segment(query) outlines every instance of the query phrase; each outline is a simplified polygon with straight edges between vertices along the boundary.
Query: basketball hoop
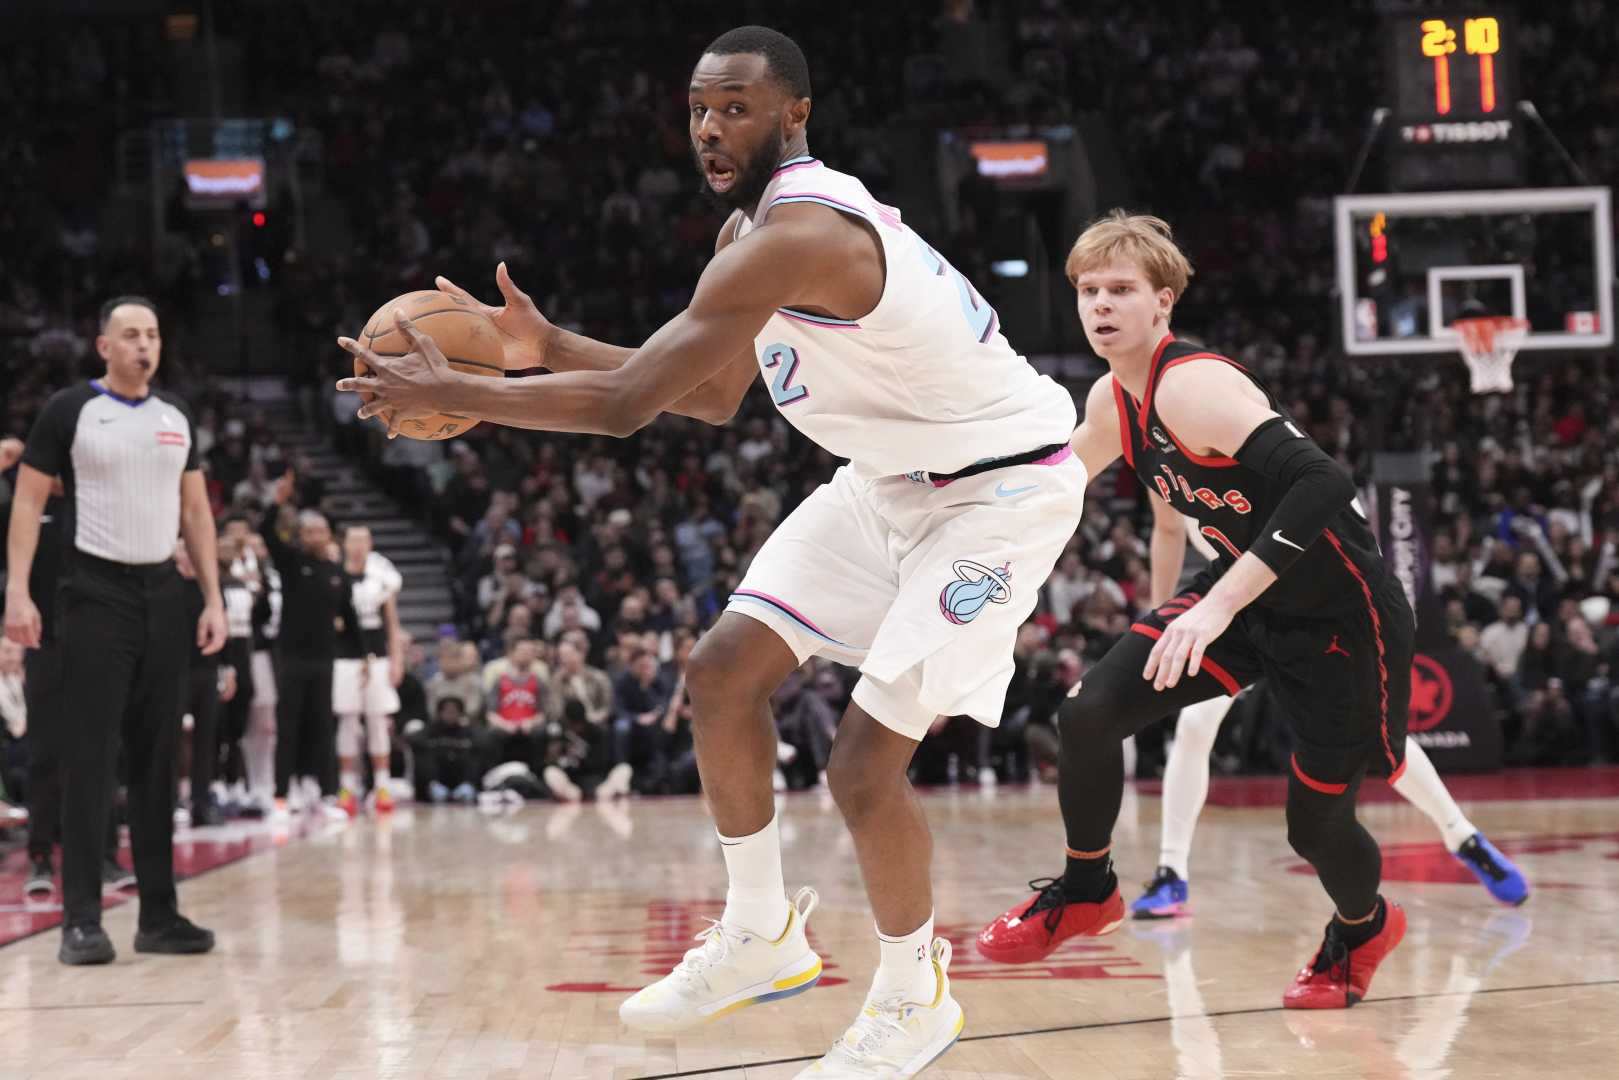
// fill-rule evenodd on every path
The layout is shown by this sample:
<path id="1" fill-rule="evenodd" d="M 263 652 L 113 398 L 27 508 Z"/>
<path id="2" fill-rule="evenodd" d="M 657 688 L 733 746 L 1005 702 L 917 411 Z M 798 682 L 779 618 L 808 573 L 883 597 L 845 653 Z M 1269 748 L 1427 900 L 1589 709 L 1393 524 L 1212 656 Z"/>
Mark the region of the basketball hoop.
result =
<path id="1" fill-rule="evenodd" d="M 1522 342 L 1527 335 L 1529 324 L 1527 320 L 1508 316 L 1485 316 L 1457 319 L 1451 326 L 1460 338 L 1460 350 L 1470 372 L 1472 393 L 1510 392 L 1513 388 L 1511 365 Z"/>

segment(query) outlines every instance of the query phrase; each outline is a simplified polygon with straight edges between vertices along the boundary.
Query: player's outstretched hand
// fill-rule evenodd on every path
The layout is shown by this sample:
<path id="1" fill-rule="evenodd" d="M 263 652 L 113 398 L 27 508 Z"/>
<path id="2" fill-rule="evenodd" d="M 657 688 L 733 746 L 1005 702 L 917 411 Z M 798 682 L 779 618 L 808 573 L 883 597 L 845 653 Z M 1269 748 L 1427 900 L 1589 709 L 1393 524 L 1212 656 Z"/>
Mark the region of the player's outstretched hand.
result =
<path id="1" fill-rule="evenodd" d="M 1183 674 L 1189 679 L 1200 672 L 1205 650 L 1226 631 L 1235 614 L 1217 602 L 1211 603 L 1206 597 L 1169 623 L 1150 653 L 1142 677 L 1153 682 L 1156 691 L 1177 686 Z"/>
<path id="2" fill-rule="evenodd" d="M 396 438 L 402 421 L 427 417 L 440 411 L 444 395 L 455 383 L 457 376 L 432 338 L 418 331 L 401 309 L 395 309 L 394 316 L 397 328 L 412 345 L 411 352 L 398 356 L 382 356 L 351 338 L 338 337 L 338 344 L 366 366 L 372 374 L 365 376 L 352 376 L 338 380 L 336 389 L 358 392 L 367 397 L 357 413 L 361 420 L 384 415 L 388 425 L 388 438 Z"/>
<path id="3" fill-rule="evenodd" d="M 539 310 L 530 296 L 522 291 L 511 277 L 504 260 L 496 268 L 496 281 L 505 303 L 499 307 L 482 303 L 464 289 L 442 276 L 435 278 L 435 284 L 440 291 L 469 303 L 491 320 L 501 336 L 507 370 L 514 371 L 546 366 L 547 344 L 554 328 Z"/>

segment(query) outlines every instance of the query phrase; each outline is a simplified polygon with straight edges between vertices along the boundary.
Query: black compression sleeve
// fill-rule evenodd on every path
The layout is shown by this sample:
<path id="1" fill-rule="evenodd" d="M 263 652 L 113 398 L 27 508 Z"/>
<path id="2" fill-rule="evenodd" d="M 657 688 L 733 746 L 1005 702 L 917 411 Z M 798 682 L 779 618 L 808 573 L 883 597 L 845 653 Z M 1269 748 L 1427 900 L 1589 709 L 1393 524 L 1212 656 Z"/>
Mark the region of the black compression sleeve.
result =
<path id="1" fill-rule="evenodd" d="M 1337 514 L 1352 502 L 1356 494 L 1352 478 L 1343 468 L 1285 418 L 1278 416 L 1258 426 L 1235 455 L 1241 464 L 1264 475 L 1271 489 L 1283 492 L 1277 508 L 1248 549 L 1280 576 L 1318 539 Z"/>

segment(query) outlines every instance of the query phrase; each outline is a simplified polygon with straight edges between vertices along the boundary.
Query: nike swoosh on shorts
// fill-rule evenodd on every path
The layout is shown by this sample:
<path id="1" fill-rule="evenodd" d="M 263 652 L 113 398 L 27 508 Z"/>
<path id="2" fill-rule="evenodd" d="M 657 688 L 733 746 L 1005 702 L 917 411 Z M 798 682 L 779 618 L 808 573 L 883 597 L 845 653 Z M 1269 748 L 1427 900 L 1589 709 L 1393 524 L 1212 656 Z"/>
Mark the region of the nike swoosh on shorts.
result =
<path id="1" fill-rule="evenodd" d="M 1306 549 L 1283 536 L 1279 529 L 1273 532 L 1273 539 L 1280 543 L 1302 552 Z"/>
<path id="2" fill-rule="evenodd" d="M 1003 482 L 998 484 L 995 493 L 998 498 L 1008 498 L 1034 490 L 1038 488 L 1039 484 L 1033 484 L 1023 487 L 1011 489 L 1006 489 Z"/>

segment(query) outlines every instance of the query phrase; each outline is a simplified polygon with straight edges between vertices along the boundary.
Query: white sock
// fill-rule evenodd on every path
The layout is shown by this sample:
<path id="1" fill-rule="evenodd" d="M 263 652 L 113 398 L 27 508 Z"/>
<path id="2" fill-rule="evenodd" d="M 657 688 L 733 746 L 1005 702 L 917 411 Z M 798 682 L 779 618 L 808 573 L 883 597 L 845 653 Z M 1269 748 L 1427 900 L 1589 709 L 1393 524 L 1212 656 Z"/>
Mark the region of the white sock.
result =
<path id="1" fill-rule="evenodd" d="M 1158 864 L 1170 868 L 1183 880 L 1188 880 L 1189 853 L 1197 822 L 1206 801 L 1210 774 L 1209 756 L 1224 718 L 1230 710 L 1234 697 L 1222 696 L 1182 708 L 1164 771 L 1161 817 L 1161 846 Z"/>
<path id="2" fill-rule="evenodd" d="M 718 834 L 729 877 L 725 908 L 721 921 L 727 925 L 738 926 L 774 938 L 786 928 L 789 908 L 784 886 L 777 815 L 773 814 L 769 822 L 760 830 L 747 836 L 733 838 Z"/>
<path id="3" fill-rule="evenodd" d="M 1405 768 L 1402 776 L 1392 785 L 1399 794 L 1428 816 L 1441 831 L 1445 847 L 1453 853 L 1477 831 L 1451 796 L 1426 753 L 1417 742 L 1408 736 L 1406 742 Z"/>
<path id="4" fill-rule="evenodd" d="M 374 768 L 374 786 L 379 788 L 387 785 L 391 778 L 389 767 L 384 766 L 380 768 Z"/>
<path id="5" fill-rule="evenodd" d="M 356 792 L 359 790 L 360 780 L 358 770 L 350 769 L 344 769 L 341 774 L 340 781 L 340 786 L 352 792 Z"/>
<path id="6" fill-rule="evenodd" d="M 878 930 L 880 962 L 871 987 L 871 995 L 876 996 L 903 991 L 905 1001 L 930 1005 L 937 995 L 938 989 L 930 954 L 934 931 L 934 920 L 931 914 L 920 927 L 901 937 L 889 937 Z"/>

